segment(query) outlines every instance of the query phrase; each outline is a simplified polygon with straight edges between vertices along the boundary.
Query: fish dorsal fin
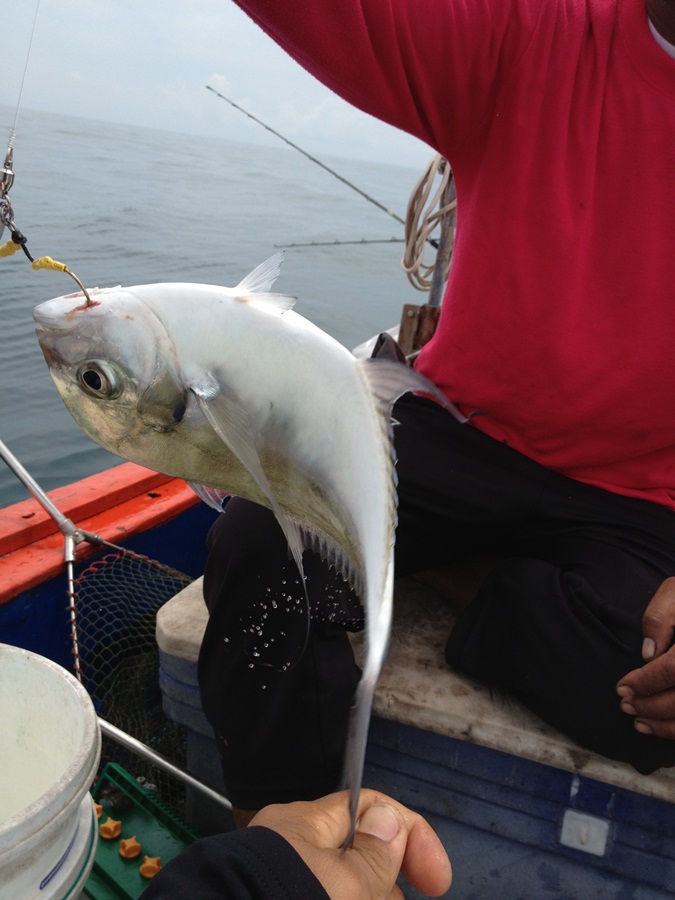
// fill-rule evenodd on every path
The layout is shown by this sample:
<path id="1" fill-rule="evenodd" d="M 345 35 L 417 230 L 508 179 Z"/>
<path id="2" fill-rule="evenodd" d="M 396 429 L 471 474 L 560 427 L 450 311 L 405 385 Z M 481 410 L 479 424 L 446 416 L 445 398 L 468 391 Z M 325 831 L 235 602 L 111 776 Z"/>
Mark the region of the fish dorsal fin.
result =
<path id="1" fill-rule="evenodd" d="M 236 296 L 239 300 L 262 309 L 279 313 L 284 313 L 294 308 L 296 302 L 296 298 L 289 295 L 274 293 L 259 293 L 254 295 Z"/>
<path id="2" fill-rule="evenodd" d="M 263 292 L 269 292 L 280 273 L 281 266 L 284 258 L 284 254 L 282 250 L 261 263 L 242 279 L 235 290 L 241 290 L 244 294 Z"/>
<path id="3" fill-rule="evenodd" d="M 408 392 L 415 391 L 430 396 L 447 409 L 460 423 L 466 423 L 469 419 L 441 392 L 438 387 L 418 372 L 403 363 L 386 358 L 357 359 L 356 363 L 372 390 L 386 410 L 390 412 L 393 405 L 399 397 Z"/>
<path id="4" fill-rule="evenodd" d="M 247 470 L 265 496 L 286 537 L 290 551 L 296 563 L 304 586 L 304 572 L 302 563 L 303 541 L 300 529 L 285 516 L 280 508 L 270 484 L 263 470 L 255 443 L 254 435 L 247 412 L 233 397 L 227 395 L 213 378 L 207 378 L 193 384 L 189 387 L 195 395 L 202 413 L 216 433 Z"/>
<path id="5" fill-rule="evenodd" d="M 292 309 L 296 302 L 296 298 L 283 294 L 270 292 L 279 274 L 284 257 L 284 252 L 280 251 L 267 259 L 253 270 L 232 290 L 236 297 L 243 302 L 280 312 L 284 312 Z"/>

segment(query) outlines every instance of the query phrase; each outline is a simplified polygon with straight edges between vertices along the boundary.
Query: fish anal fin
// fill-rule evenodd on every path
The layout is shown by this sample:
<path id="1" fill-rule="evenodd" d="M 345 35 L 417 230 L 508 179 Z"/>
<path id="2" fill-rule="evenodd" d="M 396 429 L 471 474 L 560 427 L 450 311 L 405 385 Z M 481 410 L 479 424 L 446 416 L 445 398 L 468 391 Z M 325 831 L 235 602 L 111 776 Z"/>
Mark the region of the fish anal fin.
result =
<path id="1" fill-rule="evenodd" d="M 312 532 L 305 528 L 300 531 L 303 547 L 315 553 L 330 565 L 350 585 L 361 600 L 363 600 L 363 591 L 364 587 L 359 565 L 351 557 L 345 549 L 337 544 L 326 534 L 317 530 Z"/>

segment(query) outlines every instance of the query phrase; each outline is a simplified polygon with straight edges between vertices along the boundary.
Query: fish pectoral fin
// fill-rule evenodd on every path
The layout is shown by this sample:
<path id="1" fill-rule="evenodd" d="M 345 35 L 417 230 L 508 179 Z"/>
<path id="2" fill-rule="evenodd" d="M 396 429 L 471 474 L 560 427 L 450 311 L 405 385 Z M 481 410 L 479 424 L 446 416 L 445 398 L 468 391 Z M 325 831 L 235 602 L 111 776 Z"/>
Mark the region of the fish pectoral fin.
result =
<path id="1" fill-rule="evenodd" d="M 284 252 L 278 252 L 259 265 L 242 280 L 233 290 L 234 295 L 241 301 L 279 312 L 284 312 L 292 309 L 296 302 L 296 298 L 280 293 L 272 293 L 271 289 L 279 274 L 284 257 Z"/>
<path id="2" fill-rule="evenodd" d="M 440 390 L 436 385 L 417 371 L 402 363 L 392 359 L 380 358 L 357 359 L 357 365 L 373 392 L 389 413 L 396 400 L 405 393 L 416 391 L 431 397 L 444 407 L 461 423 L 466 423 L 468 419 Z"/>
<path id="3" fill-rule="evenodd" d="M 297 566 L 304 586 L 304 573 L 302 561 L 303 546 L 303 536 L 301 530 L 286 517 L 280 507 L 262 466 L 255 442 L 253 429 L 246 411 L 236 400 L 221 389 L 216 392 L 210 382 L 200 382 L 190 386 L 203 414 L 216 433 L 247 470 L 267 499 L 270 508 L 276 517 L 289 545 L 289 549 Z"/>

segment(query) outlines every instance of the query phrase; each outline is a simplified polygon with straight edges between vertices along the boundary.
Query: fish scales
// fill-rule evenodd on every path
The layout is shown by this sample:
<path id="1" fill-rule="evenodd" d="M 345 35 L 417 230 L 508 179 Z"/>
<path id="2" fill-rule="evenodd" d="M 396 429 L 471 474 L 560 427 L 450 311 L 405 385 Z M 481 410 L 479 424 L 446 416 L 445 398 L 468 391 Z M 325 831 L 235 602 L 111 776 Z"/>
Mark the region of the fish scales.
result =
<path id="1" fill-rule="evenodd" d="M 393 595 L 393 553 L 396 518 L 396 481 L 391 414 L 393 403 L 404 391 L 417 390 L 434 396 L 455 415 L 462 417 L 434 386 L 405 365 L 391 360 L 359 360 L 325 332 L 292 310 L 293 298 L 270 292 L 283 258 L 276 253 L 233 288 L 212 285 L 169 283 L 92 290 L 49 300 L 33 310 L 37 334 L 56 387 L 78 425 L 97 443 L 125 459 L 191 482 L 209 502 L 227 492 L 269 507 L 277 517 L 302 576 L 302 552 L 307 547 L 320 551 L 355 587 L 365 608 L 366 644 L 362 676 L 357 691 L 345 758 L 345 782 L 350 792 L 352 840 L 374 690 L 385 657 L 391 626 Z"/>

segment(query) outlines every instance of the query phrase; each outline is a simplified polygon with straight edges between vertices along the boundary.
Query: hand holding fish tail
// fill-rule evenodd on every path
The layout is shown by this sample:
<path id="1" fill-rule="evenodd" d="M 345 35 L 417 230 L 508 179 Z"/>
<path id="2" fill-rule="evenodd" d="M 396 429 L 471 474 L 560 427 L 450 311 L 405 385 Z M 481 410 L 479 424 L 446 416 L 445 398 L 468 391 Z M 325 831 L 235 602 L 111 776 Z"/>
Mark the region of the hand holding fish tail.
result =
<path id="1" fill-rule="evenodd" d="M 249 824 L 273 829 L 290 843 L 319 880 L 332 900 L 402 900 L 403 894 L 396 882 L 401 871 L 407 881 L 426 896 L 442 896 L 450 887 L 452 871 L 448 857 L 438 837 L 424 818 L 388 796 L 374 790 L 363 790 L 359 800 L 353 844 L 347 849 L 341 849 L 349 825 L 345 793 L 332 794 L 315 801 L 268 806 L 257 814 Z"/>

